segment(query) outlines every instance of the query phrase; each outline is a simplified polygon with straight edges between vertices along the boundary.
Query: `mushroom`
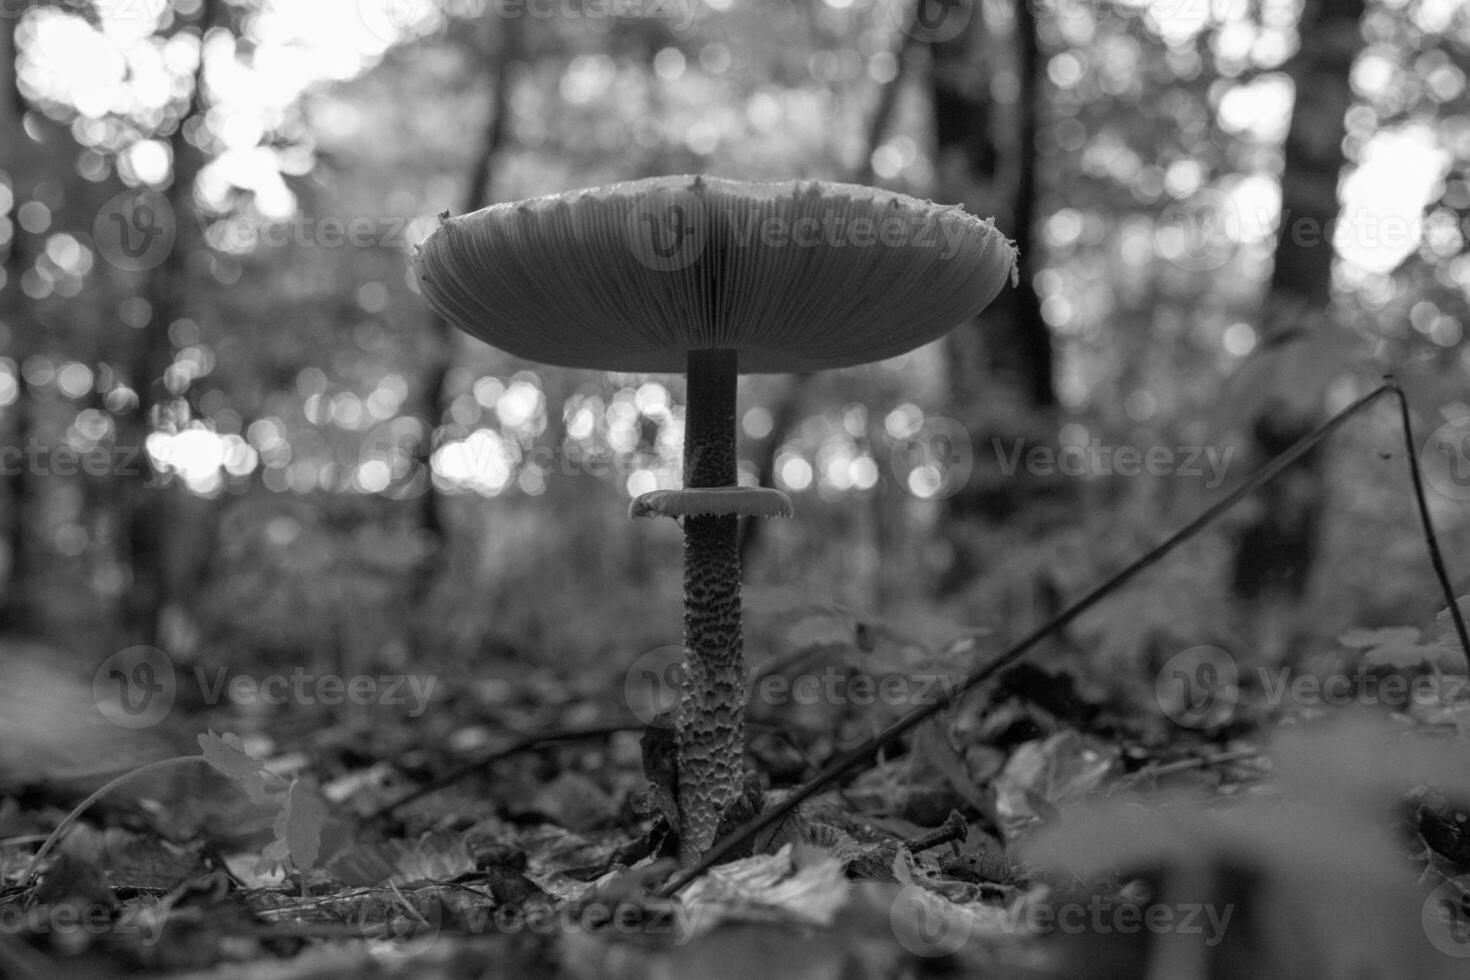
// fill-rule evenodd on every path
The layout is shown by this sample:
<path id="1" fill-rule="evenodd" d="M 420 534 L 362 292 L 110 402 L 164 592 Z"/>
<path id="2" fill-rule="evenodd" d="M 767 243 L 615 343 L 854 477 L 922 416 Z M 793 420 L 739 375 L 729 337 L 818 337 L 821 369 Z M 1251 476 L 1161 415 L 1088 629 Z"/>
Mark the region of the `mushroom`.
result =
<path id="1" fill-rule="evenodd" d="M 630 515 L 682 518 L 684 537 L 684 684 L 675 714 L 679 858 L 687 867 L 712 846 L 722 818 L 742 791 L 745 676 L 742 654 L 738 518 L 791 515 L 791 502 L 777 490 L 737 486 L 736 383 L 739 373 L 800 372 L 857 365 L 899 355 L 937 338 L 986 307 L 1015 274 L 1015 247 L 987 220 L 907 196 L 863 186 L 815 181 L 741 182 L 703 176 L 672 176 L 633 181 L 494 206 L 442 222 L 415 256 L 423 293 L 436 312 L 464 331 L 514 355 L 551 365 L 621 372 L 686 372 L 687 398 L 683 460 L 685 489 L 653 491 L 633 501 Z"/>

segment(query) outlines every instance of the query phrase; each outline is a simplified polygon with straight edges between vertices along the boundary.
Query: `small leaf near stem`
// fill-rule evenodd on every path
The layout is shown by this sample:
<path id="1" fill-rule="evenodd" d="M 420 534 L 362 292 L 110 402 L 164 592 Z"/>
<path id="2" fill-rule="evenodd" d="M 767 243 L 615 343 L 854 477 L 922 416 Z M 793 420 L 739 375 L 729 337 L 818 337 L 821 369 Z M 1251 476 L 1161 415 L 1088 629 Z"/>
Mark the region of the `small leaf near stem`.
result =
<path id="1" fill-rule="evenodd" d="M 155 761 L 128 771 L 111 780 L 88 796 L 73 808 L 54 829 L 30 861 L 22 878 L 22 885 L 29 885 L 36 876 L 43 861 L 60 840 L 92 805 L 104 796 L 123 784 L 149 774 L 186 765 L 204 763 L 232 778 L 243 779 L 248 775 L 258 778 L 270 777 L 288 788 L 289 782 L 278 775 L 264 770 L 263 763 L 244 754 L 243 750 L 226 741 L 233 736 L 226 735 L 223 740 L 211 732 L 209 736 L 199 736 L 203 754 L 173 757 Z M 232 751 L 250 762 L 241 764 L 238 776 L 220 763 L 224 760 L 232 758 Z"/>

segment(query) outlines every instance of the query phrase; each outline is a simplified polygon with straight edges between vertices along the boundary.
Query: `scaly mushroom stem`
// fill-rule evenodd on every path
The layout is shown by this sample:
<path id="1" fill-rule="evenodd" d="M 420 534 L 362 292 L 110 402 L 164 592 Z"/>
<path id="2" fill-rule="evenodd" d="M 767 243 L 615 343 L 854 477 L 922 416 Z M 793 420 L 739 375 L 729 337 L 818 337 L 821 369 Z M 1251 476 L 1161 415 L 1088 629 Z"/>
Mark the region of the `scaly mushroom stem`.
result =
<path id="1" fill-rule="evenodd" d="M 742 721 L 745 694 L 741 647 L 738 518 L 790 515 L 790 501 L 775 490 L 741 492 L 736 482 L 735 399 L 737 373 L 808 371 L 854 366 L 899 355 L 937 338 L 981 311 L 1016 274 L 1016 248 L 989 222 L 965 213 L 961 206 L 942 206 L 875 188 L 811 181 L 741 182 L 709 177 L 667 176 L 507 203 L 449 220 L 423 243 L 415 260 L 425 298 L 439 314 L 470 334 L 519 357 L 559 366 L 623 372 L 671 372 L 687 367 L 689 398 L 685 455 L 686 489 L 643 494 L 629 506 L 631 516 L 667 516 L 684 520 L 686 681 L 675 714 L 679 772 L 674 794 L 685 862 L 708 850 L 743 788 Z M 802 229 L 814 221 L 820 234 L 797 241 L 748 240 L 747 230 L 767 220 Z M 664 239 L 678 226 L 672 254 Z"/>
<path id="2" fill-rule="evenodd" d="M 737 516 L 685 516 L 684 522 L 685 655 L 683 689 L 677 719 L 678 747 L 678 806 L 680 818 L 680 863 L 688 866 L 713 845 L 721 817 L 740 794 L 743 780 L 743 718 L 746 680 L 742 654 L 740 580 Z M 684 441 L 684 484 L 690 488 L 736 486 L 735 427 L 737 356 L 735 350 L 690 350 L 687 365 L 688 394 Z"/>

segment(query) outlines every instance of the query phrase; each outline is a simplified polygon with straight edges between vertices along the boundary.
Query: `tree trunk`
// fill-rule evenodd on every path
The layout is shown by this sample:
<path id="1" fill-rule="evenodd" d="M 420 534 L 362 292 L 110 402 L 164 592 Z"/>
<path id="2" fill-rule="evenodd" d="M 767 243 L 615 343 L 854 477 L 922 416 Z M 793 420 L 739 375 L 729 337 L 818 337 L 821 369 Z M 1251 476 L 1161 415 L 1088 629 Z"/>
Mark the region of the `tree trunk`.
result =
<path id="1" fill-rule="evenodd" d="M 994 216 L 999 226 L 1016 241 L 1019 251 L 1019 286 L 1005 289 L 978 319 L 951 334 L 948 343 L 951 400 L 954 417 L 971 433 L 976 452 L 973 476 L 945 502 L 947 523 L 971 526 L 971 533 L 948 533 L 953 549 L 948 569 L 941 575 L 940 592 L 952 592 L 984 569 L 969 538 L 983 531 L 983 524 L 1007 518 L 1035 496 L 1023 473 L 1006 476 L 982 450 L 998 438 L 1002 443 L 1050 437 L 1056 404 L 1051 338 L 1033 284 L 1038 259 L 1034 236 L 1040 193 L 1037 170 L 1038 140 L 1044 99 L 1040 45 L 1033 7 L 1025 1 L 1014 3 L 1014 68 L 1019 84 L 1015 104 L 1008 111 L 991 97 L 993 77 L 1004 67 L 977 20 L 970 31 L 932 46 L 932 93 L 940 200 L 963 202 L 971 212 Z"/>
<path id="2" fill-rule="evenodd" d="M 1334 250 L 1328 233 L 1339 213 L 1338 189 L 1346 115 L 1353 99 L 1349 71 L 1363 43 L 1360 22 L 1364 12 L 1363 0 L 1307 0 L 1298 28 L 1303 44 L 1285 68 L 1295 87 L 1295 104 L 1285 143 L 1281 227 L 1274 254 L 1274 267 L 1261 317 L 1261 358 L 1279 357 L 1291 345 L 1312 342 L 1314 332 L 1338 329 L 1328 316 Z M 1315 451 L 1258 493 L 1254 519 L 1240 532 L 1234 564 L 1232 589 L 1239 599 L 1290 602 L 1304 594 L 1318 547 L 1326 486 L 1322 456 Z M 1257 407 L 1249 432 L 1253 465 L 1259 465 L 1313 429 L 1321 419 L 1323 392 L 1292 390 L 1286 379 Z"/>
<path id="3" fill-rule="evenodd" d="M 1020 84 L 1013 118 L 995 112 L 990 94 L 995 59 L 977 56 L 982 39 L 960 37 L 935 48 L 934 103 L 938 155 L 949 158 L 941 171 L 956 183 L 945 194 L 995 217 L 1019 248 L 1020 286 L 1004 289 L 983 315 L 965 328 L 975 348 L 982 352 L 981 364 L 967 363 L 957 378 L 959 395 L 970 395 L 998 380 L 1007 386 L 1025 408 L 1043 410 L 1055 407 L 1051 338 L 1032 284 L 1037 267 L 1033 233 L 1038 211 L 1037 148 L 1042 102 L 1040 50 L 1031 3 L 1015 3 L 1015 71 Z M 997 129 L 1011 126 L 1014 136 L 1007 140 Z M 997 149 L 1008 146 L 1011 159 L 1002 159 Z"/>
<path id="4" fill-rule="evenodd" d="M 913 30 L 903 32 L 895 51 L 895 71 L 893 77 L 883 84 L 868 125 L 862 160 L 847 181 L 862 185 L 872 184 L 875 176 L 872 165 L 873 154 L 881 145 L 890 126 L 912 54 L 917 45 L 917 35 Z M 768 487 L 773 485 L 775 457 L 800 418 L 804 396 L 812 377 L 811 373 L 798 373 L 791 378 L 772 410 L 773 421 L 771 431 L 759 443 L 754 453 L 758 485 Z M 742 521 L 739 551 L 742 563 L 747 566 L 767 522 L 763 520 Z"/>
<path id="5" fill-rule="evenodd" d="M 189 122 L 206 112 L 201 64 L 195 75 L 188 109 L 168 140 L 172 154 L 172 175 L 166 197 L 171 209 L 175 241 L 159 265 L 149 271 L 142 293 L 151 306 L 151 318 L 139 332 L 128 363 L 130 382 L 138 396 L 136 406 L 119 418 L 119 446 L 141 448 L 173 398 L 164 385 L 164 376 L 174 357 L 169 327 L 189 310 L 190 295 L 188 258 L 204 251 L 192 208 L 192 188 L 204 161 L 201 151 L 185 137 Z M 138 473 L 122 476 L 122 542 L 131 579 L 121 609 L 124 633 L 133 642 L 158 645 L 163 614 L 172 600 L 168 571 L 169 542 L 178 532 L 173 516 L 172 497 L 178 488 L 158 485 L 150 465 L 140 464 Z M 178 30 L 207 29 L 223 11 L 220 0 L 207 0 L 193 18 L 180 16 Z"/>
<path id="6" fill-rule="evenodd" d="M 416 572 L 411 602 L 416 606 L 426 598 L 436 579 L 447 541 L 442 498 L 433 482 L 431 462 L 435 431 L 442 422 L 451 402 L 446 384 L 452 366 L 456 333 L 438 313 L 429 313 L 429 323 L 434 339 L 434 354 L 424 373 L 422 385 L 424 410 L 428 423 L 426 436 L 420 447 L 418 462 L 426 480 L 420 515 L 420 527 L 432 540 L 425 559 Z M 484 26 L 497 25 L 500 31 L 499 49 L 491 82 L 492 96 L 481 143 L 471 167 L 460 213 L 472 212 L 490 204 L 495 159 L 507 140 L 510 95 L 509 72 L 522 50 L 523 18 L 484 18 Z"/>
<path id="7" fill-rule="evenodd" d="M 18 633 L 35 629 L 33 572 L 35 568 L 34 538 L 27 530 L 34 478 L 25 465 L 14 465 L 4 471 L 3 539 L 8 562 L 0 602 L 0 626 Z M 22 190 L 21 177 L 32 170 L 33 144 L 22 127 L 26 106 L 18 90 L 16 37 L 22 13 L 16 9 L 11 17 L 0 20 L 0 170 L 7 174 L 16 198 L 11 209 L 20 207 Z M 29 355 L 37 327 L 31 319 L 20 281 L 28 261 L 25 248 L 27 234 L 18 223 L 11 223 L 11 239 L 6 250 L 0 294 L 0 344 L 19 369 Z M 32 403 L 23 374 L 17 369 L 15 400 L 0 412 L 7 428 L 2 443 L 24 450 L 32 435 Z"/>

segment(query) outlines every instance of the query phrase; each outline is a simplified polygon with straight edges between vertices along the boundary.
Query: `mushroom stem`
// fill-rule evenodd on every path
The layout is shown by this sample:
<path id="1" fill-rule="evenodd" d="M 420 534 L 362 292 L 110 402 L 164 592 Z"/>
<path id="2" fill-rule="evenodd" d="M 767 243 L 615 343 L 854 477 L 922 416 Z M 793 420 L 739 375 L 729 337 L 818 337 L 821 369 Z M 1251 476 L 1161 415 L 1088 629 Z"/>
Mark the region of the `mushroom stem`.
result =
<path id="1" fill-rule="evenodd" d="M 682 694 L 677 719 L 678 747 L 678 806 L 680 818 L 679 862 L 688 867 L 713 845 L 721 818 L 741 792 L 743 780 L 743 718 L 746 680 L 742 654 L 738 516 L 689 515 L 684 518 L 685 662 Z M 736 486 L 735 426 L 737 355 L 733 349 L 690 350 L 687 363 L 688 399 L 685 428 L 684 461 L 685 486 L 693 488 Z"/>

